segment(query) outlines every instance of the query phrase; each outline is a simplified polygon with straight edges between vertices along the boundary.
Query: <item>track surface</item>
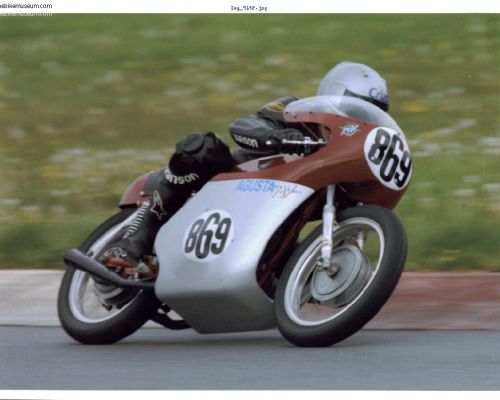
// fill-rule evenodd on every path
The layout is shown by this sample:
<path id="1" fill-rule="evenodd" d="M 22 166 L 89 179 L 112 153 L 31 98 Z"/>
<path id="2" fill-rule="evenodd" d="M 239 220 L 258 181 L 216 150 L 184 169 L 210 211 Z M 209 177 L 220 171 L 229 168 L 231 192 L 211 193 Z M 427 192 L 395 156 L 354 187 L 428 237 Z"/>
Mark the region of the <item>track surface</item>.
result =
<path id="1" fill-rule="evenodd" d="M 162 329 L 143 329 L 120 343 L 108 346 L 83 346 L 72 341 L 60 328 L 0 327 L 0 390 L 75 390 L 98 389 L 102 390 L 149 389 L 304 389 L 351 390 L 361 389 L 408 390 L 500 390 L 500 331 L 362 331 L 334 347 L 323 349 L 301 349 L 290 346 L 276 330 L 241 334 L 200 335 L 192 331 L 173 332 Z"/>

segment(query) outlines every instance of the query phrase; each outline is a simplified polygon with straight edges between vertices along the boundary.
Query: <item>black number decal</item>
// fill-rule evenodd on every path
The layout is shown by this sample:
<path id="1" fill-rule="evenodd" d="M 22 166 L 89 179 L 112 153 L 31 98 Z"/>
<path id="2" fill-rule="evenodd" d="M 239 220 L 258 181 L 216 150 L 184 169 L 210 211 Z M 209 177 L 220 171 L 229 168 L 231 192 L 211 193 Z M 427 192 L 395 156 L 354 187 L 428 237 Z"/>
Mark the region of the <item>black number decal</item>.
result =
<path id="1" fill-rule="evenodd" d="M 400 162 L 399 169 L 401 170 L 402 174 L 398 172 L 395 177 L 396 185 L 401 188 L 403 187 L 411 171 L 412 163 L 411 157 L 408 151 L 405 151 L 402 157 Z"/>
<path id="2" fill-rule="evenodd" d="M 378 165 L 382 162 L 386 150 L 389 145 L 390 139 L 390 135 L 386 131 L 382 129 L 378 129 L 375 139 L 375 142 L 370 149 L 368 156 L 369 160 Z"/>
<path id="3" fill-rule="evenodd" d="M 206 220 L 197 241 L 196 248 L 196 253 L 195 253 L 198 258 L 205 258 L 209 255 L 211 242 L 212 241 L 212 237 L 214 233 L 212 229 L 208 229 L 212 222 L 217 225 L 221 216 L 217 213 L 213 213 Z"/>
<path id="4" fill-rule="evenodd" d="M 385 182 L 389 183 L 394 179 L 397 187 L 403 188 L 410 174 L 412 163 L 409 151 L 405 150 L 403 141 L 399 135 L 391 135 L 383 129 L 378 129 L 375 138 L 375 140 L 368 152 L 368 159 L 376 165 L 380 165 L 380 178 Z"/>
<path id="5" fill-rule="evenodd" d="M 396 148 L 396 144 L 399 144 L 401 150 L 404 150 L 402 141 L 398 136 L 394 135 L 392 138 L 390 145 L 381 166 L 380 170 L 380 174 L 383 180 L 389 183 L 393 178 L 396 172 L 396 168 L 397 168 L 400 161 L 398 157 L 395 153 Z"/>
<path id="6" fill-rule="evenodd" d="M 231 227 L 231 219 L 227 217 L 221 219 L 220 213 L 214 212 L 205 218 L 201 218 L 194 222 L 186 238 L 184 247 L 185 253 L 192 253 L 194 250 L 194 255 L 199 259 L 206 259 L 210 254 L 217 255 L 221 254 L 225 247 L 228 239 Z"/>
<path id="7" fill-rule="evenodd" d="M 189 232 L 185 242 L 185 245 L 184 249 L 186 253 L 189 253 L 193 251 L 196 245 L 196 240 L 197 242 L 198 235 L 203 225 L 204 221 L 203 219 L 198 219 L 192 226 L 190 232 Z"/>
<path id="8" fill-rule="evenodd" d="M 224 218 L 219 224 L 217 229 L 215 232 L 215 237 L 220 243 L 212 243 L 211 250 L 213 254 L 220 254 L 223 250 L 225 246 L 228 236 L 231 225 L 231 220 L 228 218 Z"/>

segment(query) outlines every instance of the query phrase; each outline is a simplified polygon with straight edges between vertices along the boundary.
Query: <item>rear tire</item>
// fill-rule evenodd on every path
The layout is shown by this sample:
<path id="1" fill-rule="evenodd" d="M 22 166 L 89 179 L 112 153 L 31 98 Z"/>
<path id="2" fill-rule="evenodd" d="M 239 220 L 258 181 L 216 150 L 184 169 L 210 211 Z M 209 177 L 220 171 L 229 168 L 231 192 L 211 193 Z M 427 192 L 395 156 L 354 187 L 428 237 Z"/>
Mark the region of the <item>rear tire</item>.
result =
<path id="1" fill-rule="evenodd" d="M 79 294 L 86 289 L 82 285 L 94 285 L 95 281 L 89 274 L 67 266 L 58 294 L 58 316 L 64 330 L 77 341 L 83 344 L 110 344 L 118 341 L 128 336 L 136 331 L 155 314 L 161 303 L 152 293 L 141 291 L 132 292 L 128 289 L 119 292 L 120 296 L 130 300 L 119 308 L 111 307 L 112 312 L 107 317 L 103 306 L 104 317 L 87 317 L 84 312 L 83 304 L 78 304 Z M 124 209 L 115 214 L 93 231 L 80 247 L 81 252 L 88 253 L 96 242 L 105 235 L 110 233 L 133 213 L 136 209 Z M 110 242 L 114 236 L 110 235 Z"/>
<path id="2" fill-rule="evenodd" d="M 302 243 L 286 265 L 277 287 L 275 299 L 275 316 L 278 328 L 285 338 L 297 346 L 310 347 L 330 346 L 347 338 L 359 330 L 376 315 L 392 294 L 403 271 L 407 252 L 407 241 L 404 229 L 398 219 L 390 210 L 378 206 L 368 205 L 346 209 L 337 215 L 338 228 L 334 234 L 334 255 L 336 247 L 344 246 L 345 252 L 364 254 L 364 250 L 335 241 L 335 234 L 345 232 L 346 237 L 352 233 L 348 230 L 373 233 L 384 236 L 380 239 L 380 251 L 375 268 L 369 272 L 363 284 L 363 288 L 354 292 L 347 303 L 333 306 L 327 302 L 322 303 L 314 298 L 312 287 L 316 271 L 315 260 L 321 246 L 322 232 L 322 225 L 316 228 Z M 330 283 L 337 292 L 342 285 L 334 286 L 335 279 L 340 279 L 338 275 L 331 277 L 331 284 L 323 274 L 320 288 L 328 287 Z M 310 319 L 304 317 L 306 310 L 314 310 Z"/>

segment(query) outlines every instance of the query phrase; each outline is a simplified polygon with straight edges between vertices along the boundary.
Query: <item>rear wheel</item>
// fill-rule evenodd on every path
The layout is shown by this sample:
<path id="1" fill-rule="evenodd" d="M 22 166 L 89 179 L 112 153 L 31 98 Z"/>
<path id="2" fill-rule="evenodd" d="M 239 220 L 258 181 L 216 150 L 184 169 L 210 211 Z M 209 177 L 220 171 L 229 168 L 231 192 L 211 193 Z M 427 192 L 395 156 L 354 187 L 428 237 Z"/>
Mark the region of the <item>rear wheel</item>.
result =
<path id="1" fill-rule="evenodd" d="M 333 268 L 326 270 L 321 268 L 318 263 L 322 241 L 322 226 L 317 227 L 301 244 L 286 266 L 280 279 L 275 298 L 275 317 L 280 332 L 292 343 L 298 346 L 329 346 L 345 339 L 356 332 L 375 316 L 391 295 L 401 275 L 406 258 L 407 248 L 406 234 L 403 227 L 397 218 L 391 211 L 381 207 L 369 205 L 346 209 L 337 216 L 338 225 L 334 228 L 332 258 Z"/>
<path id="2" fill-rule="evenodd" d="M 58 296 L 58 316 L 64 330 L 76 340 L 84 344 L 108 344 L 121 340 L 134 332 L 156 313 L 160 303 L 153 293 L 148 293 L 141 290 L 118 288 L 97 280 L 87 273 L 68 267 L 63 277 Z M 106 245 L 118 239 L 123 233 L 136 209 L 124 209 L 115 214 L 97 228 L 85 241 L 79 249 L 91 257 L 98 255 Z"/>

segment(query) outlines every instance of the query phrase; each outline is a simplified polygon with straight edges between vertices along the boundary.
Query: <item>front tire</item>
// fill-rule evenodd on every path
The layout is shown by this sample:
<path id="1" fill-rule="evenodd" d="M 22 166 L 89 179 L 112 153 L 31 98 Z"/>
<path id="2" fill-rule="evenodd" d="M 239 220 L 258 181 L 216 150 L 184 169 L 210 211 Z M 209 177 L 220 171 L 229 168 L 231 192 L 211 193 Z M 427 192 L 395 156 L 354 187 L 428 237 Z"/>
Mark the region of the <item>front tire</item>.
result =
<path id="1" fill-rule="evenodd" d="M 322 238 L 322 225 L 318 226 L 302 243 L 286 265 L 278 285 L 275 298 L 275 315 L 277 326 L 285 338 L 297 346 L 311 347 L 330 346 L 343 340 L 355 333 L 374 317 L 386 302 L 394 290 L 403 270 L 407 252 L 406 232 L 397 218 L 390 210 L 375 205 L 367 205 L 346 209 L 337 215 L 337 224 L 333 236 L 334 247 L 332 259 L 341 266 L 338 272 L 321 270 L 318 266 L 317 259 L 320 253 Z"/>
<path id="2" fill-rule="evenodd" d="M 77 341 L 83 344 L 110 344 L 118 341 L 128 336 L 137 330 L 155 314 L 160 304 L 159 300 L 153 294 L 142 291 L 126 289 L 120 289 L 95 281 L 89 274 L 71 267 L 67 267 L 58 293 L 58 316 L 64 330 Z M 81 251 L 95 257 L 106 245 L 116 239 L 127 225 L 127 219 L 134 213 L 136 209 L 124 209 L 115 214 L 93 231 L 80 248 Z M 99 293 L 100 298 L 95 294 Z"/>

